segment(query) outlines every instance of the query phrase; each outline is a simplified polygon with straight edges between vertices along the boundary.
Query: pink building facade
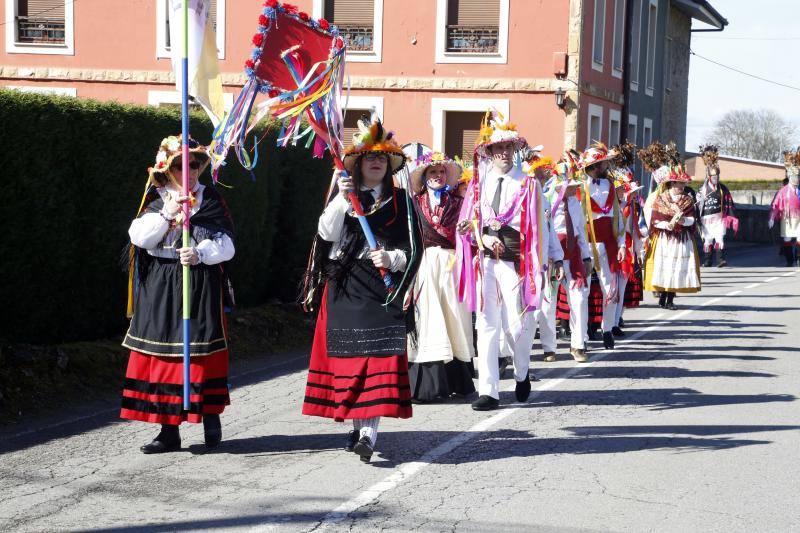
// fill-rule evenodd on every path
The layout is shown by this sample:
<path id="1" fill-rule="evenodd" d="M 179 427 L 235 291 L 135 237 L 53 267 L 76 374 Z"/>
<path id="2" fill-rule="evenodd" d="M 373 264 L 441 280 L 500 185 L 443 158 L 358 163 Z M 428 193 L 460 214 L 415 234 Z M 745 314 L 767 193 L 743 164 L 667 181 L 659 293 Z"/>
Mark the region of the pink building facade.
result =
<path id="1" fill-rule="evenodd" d="M 627 0 L 296 0 L 298 7 L 316 17 L 325 17 L 341 27 L 352 43 L 347 72 L 350 86 L 346 124 L 350 129 L 361 114 L 376 114 L 405 142 L 417 141 L 455 156 L 470 153 L 482 114 L 490 105 L 508 114 L 531 144 L 544 144 L 545 153 L 556 155 L 567 146 L 582 149 L 594 139 L 613 144 L 625 137 L 623 77 L 626 63 L 625 26 Z M 177 104 L 167 39 L 167 0 L 150 0 L 132 3 L 119 0 L 0 0 L 5 24 L 0 27 L 5 48 L 0 64 L 0 86 L 58 93 L 85 98 L 156 105 Z M 213 0 L 212 13 L 216 23 L 220 65 L 229 104 L 244 83 L 243 64 L 249 54 L 262 0 Z"/>

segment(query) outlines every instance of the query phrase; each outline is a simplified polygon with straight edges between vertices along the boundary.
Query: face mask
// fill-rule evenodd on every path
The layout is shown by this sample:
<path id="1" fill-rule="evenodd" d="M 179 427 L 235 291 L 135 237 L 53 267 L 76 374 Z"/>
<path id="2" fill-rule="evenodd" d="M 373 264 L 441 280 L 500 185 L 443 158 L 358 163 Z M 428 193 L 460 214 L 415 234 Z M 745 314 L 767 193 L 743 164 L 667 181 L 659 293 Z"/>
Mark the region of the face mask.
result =
<path id="1" fill-rule="evenodd" d="M 794 175 L 796 176 L 790 176 L 789 179 L 789 183 L 793 186 L 797 187 L 800 182 L 800 176 L 798 175 Z"/>

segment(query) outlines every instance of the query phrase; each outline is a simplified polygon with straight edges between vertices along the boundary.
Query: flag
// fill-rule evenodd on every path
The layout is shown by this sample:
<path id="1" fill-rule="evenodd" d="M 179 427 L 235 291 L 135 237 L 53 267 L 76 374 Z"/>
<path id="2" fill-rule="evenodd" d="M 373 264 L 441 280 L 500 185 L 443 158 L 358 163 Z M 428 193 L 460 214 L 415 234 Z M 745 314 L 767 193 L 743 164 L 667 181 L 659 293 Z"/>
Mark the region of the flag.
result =
<path id="1" fill-rule="evenodd" d="M 224 105 L 222 85 L 218 62 L 218 55 L 215 34 L 209 14 L 211 0 L 170 0 L 170 38 L 173 69 L 176 80 L 176 88 L 180 92 L 182 88 L 181 63 L 183 56 L 183 1 L 189 1 L 188 40 L 188 78 L 189 82 L 188 93 L 205 110 L 215 127 L 222 121 L 224 114 Z"/>

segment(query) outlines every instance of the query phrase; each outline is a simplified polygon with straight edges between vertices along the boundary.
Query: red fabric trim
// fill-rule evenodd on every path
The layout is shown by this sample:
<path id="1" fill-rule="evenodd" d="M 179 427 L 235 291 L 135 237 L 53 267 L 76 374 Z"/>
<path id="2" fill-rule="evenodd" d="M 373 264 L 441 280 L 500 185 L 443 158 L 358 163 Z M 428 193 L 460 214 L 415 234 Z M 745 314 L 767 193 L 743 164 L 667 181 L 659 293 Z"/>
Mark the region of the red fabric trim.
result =
<path id="1" fill-rule="evenodd" d="M 609 265 L 612 273 L 619 271 L 620 267 L 617 257 L 618 249 L 617 241 L 613 231 L 613 217 L 601 217 L 593 221 L 597 242 L 604 244 Z"/>

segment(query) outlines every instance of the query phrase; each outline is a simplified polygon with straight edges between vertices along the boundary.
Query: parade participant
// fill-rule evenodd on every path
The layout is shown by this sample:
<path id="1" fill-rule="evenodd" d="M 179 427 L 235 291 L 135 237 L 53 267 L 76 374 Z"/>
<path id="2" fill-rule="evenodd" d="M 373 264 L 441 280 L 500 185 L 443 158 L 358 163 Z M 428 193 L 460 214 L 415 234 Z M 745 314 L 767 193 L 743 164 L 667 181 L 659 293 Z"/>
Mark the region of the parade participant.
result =
<path id="1" fill-rule="evenodd" d="M 619 290 L 618 275 L 620 271 L 620 264 L 625 258 L 625 239 L 619 202 L 609 172 L 611 155 L 603 144 L 597 143 L 582 153 L 581 165 L 586 177 L 583 190 L 583 199 L 587 222 L 587 232 L 592 248 L 594 265 L 603 291 L 603 313 L 602 322 L 603 342 L 606 349 L 614 349 L 614 338 L 612 332 L 616 316 L 616 305 L 621 295 Z"/>
<path id="2" fill-rule="evenodd" d="M 535 331 L 535 311 L 540 305 L 544 269 L 552 259 L 557 278 L 563 277 L 562 252 L 554 235 L 549 232 L 543 210 L 544 202 L 540 184 L 513 165 L 514 152 L 522 149 L 528 144 L 498 111 L 493 110 L 485 115 L 475 156 L 482 160 L 476 167 L 468 189 L 458 226 L 457 260 L 460 294 L 477 313 L 478 391 L 479 397 L 472 405 L 472 409 L 481 411 L 495 409 L 499 406 L 499 364 L 501 336 L 506 336 L 513 349 L 516 400 L 526 402 L 531 390 L 529 374 L 531 344 Z M 477 246 L 477 261 L 472 263 L 472 244 Z M 473 265 L 477 265 L 479 282 L 475 284 Z"/>
<path id="3" fill-rule="evenodd" d="M 433 152 L 416 159 L 416 167 L 409 177 L 418 220 L 422 227 L 422 241 L 424 250 L 414 284 L 416 322 L 418 329 L 417 338 L 409 340 L 408 354 L 412 401 L 425 402 L 446 399 L 453 394 L 465 396 L 475 392 L 472 376 L 471 362 L 474 355 L 471 312 L 458 298 L 453 269 L 455 254 L 456 226 L 463 198 L 463 190 L 458 190 L 462 169 L 459 164 L 438 152 Z"/>
<path id="4" fill-rule="evenodd" d="M 354 429 L 349 433 L 344 449 L 357 453 L 363 462 L 369 462 L 376 444 L 380 417 L 408 418 L 412 415 L 407 356 L 407 338 L 412 326 L 403 305 L 405 295 L 413 277 L 416 261 L 413 252 L 418 244 L 410 199 L 404 190 L 394 186 L 393 175 L 405 166 L 405 156 L 391 134 L 377 121 L 370 124 L 359 122 L 359 132 L 354 135 L 354 145 L 345 151 L 344 164 L 347 174 L 337 170 L 333 173 L 338 192 L 329 202 L 319 219 L 318 238 L 323 250 L 328 249 L 327 261 L 321 261 L 325 282 L 316 325 L 302 414 L 330 418 L 337 421 L 352 420 Z M 371 251 L 347 197 L 353 190 L 357 191 L 368 222 L 380 247 Z M 393 287 L 388 290 L 378 269 L 389 271 Z"/>
<path id="5" fill-rule="evenodd" d="M 800 199 L 798 187 L 800 183 L 800 147 L 798 150 L 784 152 L 787 183 L 778 191 L 771 205 L 771 212 L 769 220 L 769 227 L 772 228 L 776 222 L 780 222 L 780 234 L 782 242 L 778 252 L 786 259 L 786 266 L 795 266 L 798 261 L 798 249 L 800 237 Z"/>
<path id="6" fill-rule="evenodd" d="M 725 235 L 728 228 L 738 231 L 738 219 L 735 215 L 735 210 L 732 195 L 726 186 L 720 182 L 720 170 L 718 162 L 718 148 L 713 145 L 700 146 L 700 151 L 706 170 L 706 177 L 699 191 L 697 201 L 699 224 L 705 257 L 704 266 L 711 267 L 714 261 L 715 250 L 720 250 L 720 260 L 717 266 L 722 267 L 727 266 L 726 252 L 724 244 Z"/>
<path id="7" fill-rule="evenodd" d="M 555 167 L 557 178 L 547 192 L 546 196 L 552 207 L 550 217 L 553 231 L 560 242 L 564 257 L 563 264 L 565 277 L 554 285 L 556 289 L 547 294 L 539 314 L 540 337 L 544 353 L 544 361 L 551 362 L 556 361 L 556 312 L 560 288 L 564 290 L 569 308 L 568 320 L 570 331 L 570 353 L 577 362 L 587 362 L 585 344 L 587 331 L 589 283 L 587 278 L 591 271 L 591 251 L 586 238 L 586 223 L 580 202 L 575 195 L 582 182 L 572 178 L 577 171 L 578 159 L 566 151 Z"/>
<path id="8" fill-rule="evenodd" d="M 163 139 L 157 153 L 154 167 L 149 169 L 148 186 L 137 217 L 130 225 L 130 277 L 128 311 L 133 319 L 121 345 L 131 350 L 124 385 L 121 418 L 161 424 L 161 430 L 152 442 L 141 447 L 144 454 L 168 452 L 181 449 L 179 426 L 181 422 L 203 423 L 206 447 L 217 446 L 222 438 L 220 415 L 229 403 L 228 382 L 228 346 L 223 307 L 228 285 L 224 264 L 234 256 L 233 224 L 226 204 L 216 189 L 199 184 L 198 178 L 208 165 L 210 160 L 206 147 L 189 138 L 189 197 L 182 196 L 182 165 L 181 136 Z M 184 265 L 190 265 L 192 318 L 190 328 L 190 359 L 191 403 L 189 412 L 183 411 L 183 314 L 181 294 Z M 191 246 L 181 247 L 183 213 L 181 204 L 185 202 L 191 202 L 190 218 Z"/>
<path id="9" fill-rule="evenodd" d="M 637 276 L 637 270 L 640 276 L 640 257 L 643 250 L 643 240 L 644 236 L 640 229 L 640 220 L 641 208 L 638 202 L 638 192 L 641 187 L 635 182 L 632 169 L 635 156 L 635 146 L 631 143 L 625 143 L 612 148 L 613 158 L 613 167 L 610 172 L 614 180 L 615 189 L 620 207 L 624 236 L 625 256 L 620 264 L 620 268 L 617 274 L 618 289 L 621 297 L 617 300 L 612 335 L 619 337 L 624 336 L 621 326 L 622 315 L 625 306 L 638 306 L 638 302 L 630 298 L 632 294 L 628 291 L 628 284 L 638 284 L 638 290 L 633 288 L 634 292 L 641 294 L 641 280 Z"/>
<path id="10" fill-rule="evenodd" d="M 694 236 L 695 218 L 694 203 L 692 197 L 684 191 L 685 185 L 691 180 L 680 165 L 670 166 L 669 174 L 662 179 L 651 208 L 649 219 L 650 243 L 646 259 L 645 289 L 660 292 L 660 306 L 666 309 L 675 310 L 674 298 L 676 293 L 692 293 L 700 291 L 700 266 Z"/>

